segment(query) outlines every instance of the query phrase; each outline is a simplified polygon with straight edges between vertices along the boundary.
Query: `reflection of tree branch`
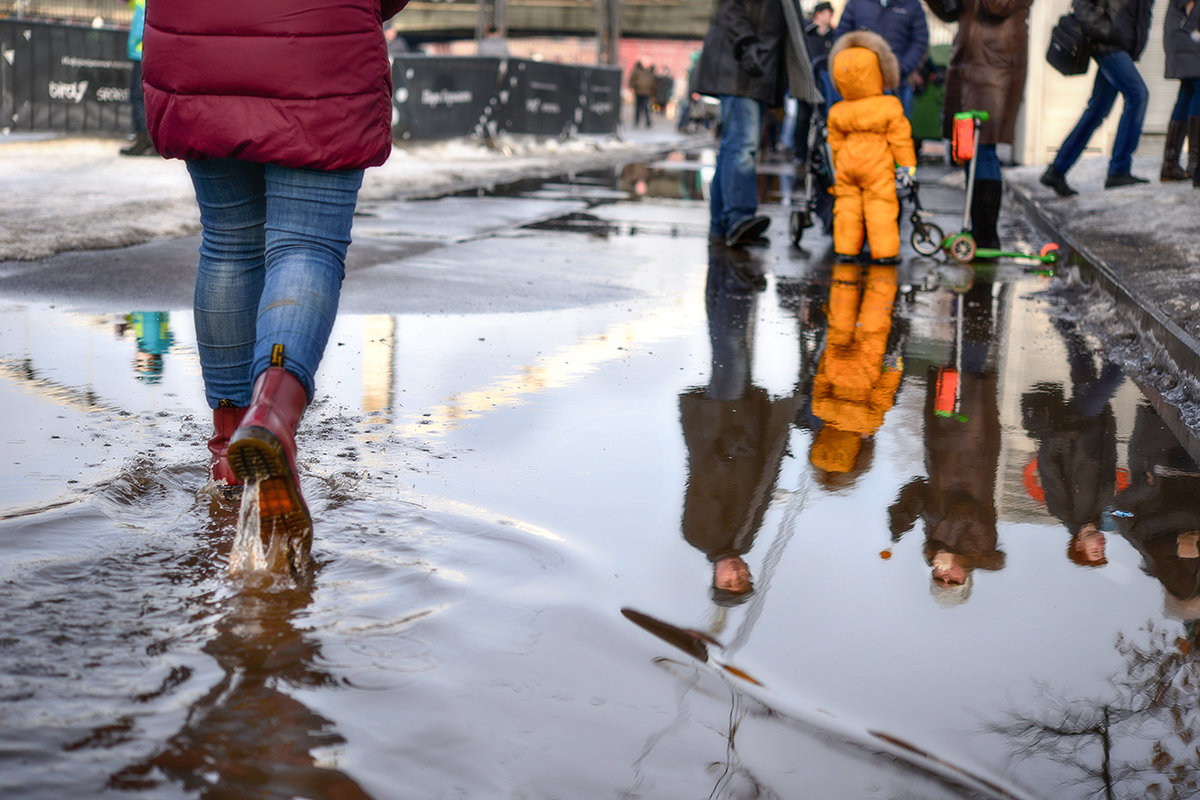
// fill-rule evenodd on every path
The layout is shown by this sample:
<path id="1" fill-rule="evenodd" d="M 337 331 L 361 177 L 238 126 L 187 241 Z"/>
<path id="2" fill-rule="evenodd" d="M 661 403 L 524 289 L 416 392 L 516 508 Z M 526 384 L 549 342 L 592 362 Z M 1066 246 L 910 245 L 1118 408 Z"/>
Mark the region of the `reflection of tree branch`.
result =
<path id="1" fill-rule="evenodd" d="M 1147 642 L 1142 645 L 1120 634 L 1115 647 L 1125 660 L 1125 675 L 1111 678 L 1113 690 L 1109 698 L 1055 697 L 1046 685 L 1038 684 L 1034 706 L 1042 709 L 1035 714 L 1011 713 L 1007 722 L 989 724 L 986 730 L 1008 738 L 1016 760 L 1042 757 L 1083 775 L 1087 796 L 1111 798 L 1139 797 L 1190 798 L 1200 791 L 1200 749 L 1193 744 L 1200 721 L 1200 660 L 1192 656 L 1190 642 L 1175 637 L 1164 628 L 1147 623 Z M 1064 784 L 1077 782 L 1064 778 Z"/>

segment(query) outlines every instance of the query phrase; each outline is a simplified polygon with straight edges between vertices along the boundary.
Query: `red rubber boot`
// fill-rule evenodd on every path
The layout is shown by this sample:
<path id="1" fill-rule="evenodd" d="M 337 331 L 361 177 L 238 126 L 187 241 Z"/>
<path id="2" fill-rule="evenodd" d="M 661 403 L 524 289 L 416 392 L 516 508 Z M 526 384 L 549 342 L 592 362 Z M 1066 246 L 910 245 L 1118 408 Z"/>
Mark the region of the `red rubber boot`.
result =
<path id="1" fill-rule="evenodd" d="M 219 485 L 228 488 L 241 487 L 241 482 L 233 472 L 228 459 L 228 450 L 230 439 L 238 427 L 247 410 L 246 408 L 228 407 L 220 407 L 213 410 L 214 435 L 207 444 L 211 454 L 210 479 Z"/>
<path id="2" fill-rule="evenodd" d="M 255 384 L 251 404 L 230 442 L 228 450 L 229 461 L 236 476 L 244 481 L 257 481 L 259 485 L 259 515 L 264 539 L 275 533 L 284 534 L 289 540 L 298 542 L 310 538 L 312 526 L 311 517 L 301 494 L 295 464 L 295 432 L 307 404 L 307 393 L 300 381 L 282 367 L 269 367 L 260 375 Z"/>

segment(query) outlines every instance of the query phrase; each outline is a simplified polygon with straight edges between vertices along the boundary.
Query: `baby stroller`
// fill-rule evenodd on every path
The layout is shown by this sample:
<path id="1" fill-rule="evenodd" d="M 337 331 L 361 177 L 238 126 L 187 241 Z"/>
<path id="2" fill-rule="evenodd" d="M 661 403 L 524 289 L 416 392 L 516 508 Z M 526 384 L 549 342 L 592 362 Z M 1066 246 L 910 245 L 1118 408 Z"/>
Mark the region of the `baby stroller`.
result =
<path id="1" fill-rule="evenodd" d="M 833 212 L 833 200 L 830 190 L 834 184 L 834 172 L 831 152 L 827 140 L 827 129 L 822 108 L 814 108 L 809 122 L 807 156 L 803 163 L 804 175 L 804 200 L 801 208 L 792 211 L 789 220 L 789 232 L 792 244 L 798 247 L 806 229 L 814 226 L 814 217 L 822 222 L 824 232 L 828 233 L 832 230 Z"/>

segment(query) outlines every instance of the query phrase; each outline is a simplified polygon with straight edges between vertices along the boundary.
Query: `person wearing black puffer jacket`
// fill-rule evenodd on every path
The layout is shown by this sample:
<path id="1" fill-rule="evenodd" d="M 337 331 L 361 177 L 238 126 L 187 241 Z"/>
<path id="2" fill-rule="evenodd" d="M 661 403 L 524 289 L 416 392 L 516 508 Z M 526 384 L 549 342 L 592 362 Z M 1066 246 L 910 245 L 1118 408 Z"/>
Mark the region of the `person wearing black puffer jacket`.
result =
<path id="1" fill-rule="evenodd" d="M 1131 174 L 1132 156 L 1138 145 L 1150 94 L 1135 64 L 1140 57 L 1147 43 L 1154 0 L 1075 0 L 1073 9 L 1085 32 L 1095 45 L 1094 56 L 1098 66 L 1092 93 L 1082 116 L 1061 145 L 1057 155 L 1039 180 L 1062 198 L 1078 194 L 1066 183 L 1065 175 L 1081 155 L 1090 137 L 1111 111 L 1118 94 L 1122 96 L 1124 105 L 1112 149 L 1105 184 L 1106 189 L 1145 183 L 1147 180 Z"/>

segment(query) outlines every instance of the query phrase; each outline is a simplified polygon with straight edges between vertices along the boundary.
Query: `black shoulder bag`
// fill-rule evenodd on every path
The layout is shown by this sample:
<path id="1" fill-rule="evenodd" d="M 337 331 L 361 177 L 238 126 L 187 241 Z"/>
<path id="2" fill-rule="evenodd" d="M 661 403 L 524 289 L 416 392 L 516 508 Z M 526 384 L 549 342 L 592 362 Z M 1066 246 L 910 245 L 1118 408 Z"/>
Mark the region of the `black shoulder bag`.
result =
<path id="1" fill-rule="evenodd" d="M 1093 51 L 1093 46 L 1078 18 L 1071 12 L 1061 16 L 1051 33 L 1046 59 L 1051 66 L 1066 77 L 1086 73 Z"/>

